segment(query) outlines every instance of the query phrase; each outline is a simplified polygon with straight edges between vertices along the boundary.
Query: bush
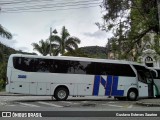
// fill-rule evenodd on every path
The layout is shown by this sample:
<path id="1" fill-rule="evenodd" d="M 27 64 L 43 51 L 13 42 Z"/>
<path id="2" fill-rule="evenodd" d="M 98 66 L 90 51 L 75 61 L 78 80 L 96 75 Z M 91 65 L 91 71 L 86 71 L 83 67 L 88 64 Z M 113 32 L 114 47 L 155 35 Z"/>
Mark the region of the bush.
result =
<path id="1" fill-rule="evenodd" d="M 0 62 L 0 80 L 3 79 L 1 80 L 6 80 L 6 75 L 7 63 L 6 62 L 2 62 L 1 64 Z"/>
<path id="2" fill-rule="evenodd" d="M 4 80 L 0 79 L 0 92 L 3 88 L 4 89 L 5 84 L 4 86 L 5 83 Z"/>

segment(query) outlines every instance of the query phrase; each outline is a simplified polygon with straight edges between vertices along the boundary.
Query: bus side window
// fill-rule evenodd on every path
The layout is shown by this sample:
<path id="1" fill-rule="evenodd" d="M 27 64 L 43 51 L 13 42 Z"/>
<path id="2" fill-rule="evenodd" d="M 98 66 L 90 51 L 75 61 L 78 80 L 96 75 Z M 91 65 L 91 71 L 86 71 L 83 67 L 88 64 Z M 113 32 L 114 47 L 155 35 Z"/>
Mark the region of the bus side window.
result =
<path id="1" fill-rule="evenodd" d="M 160 79 L 160 70 L 157 70 L 158 74 L 158 78 L 156 79 Z"/>
<path id="2" fill-rule="evenodd" d="M 22 60 L 21 65 L 24 66 L 20 69 L 23 71 L 32 72 L 34 71 L 34 60 L 35 59 L 31 58 L 22 57 L 21 60 Z"/>
<path id="3" fill-rule="evenodd" d="M 13 57 L 13 65 L 15 69 L 22 70 L 22 58 L 18 57 Z"/>

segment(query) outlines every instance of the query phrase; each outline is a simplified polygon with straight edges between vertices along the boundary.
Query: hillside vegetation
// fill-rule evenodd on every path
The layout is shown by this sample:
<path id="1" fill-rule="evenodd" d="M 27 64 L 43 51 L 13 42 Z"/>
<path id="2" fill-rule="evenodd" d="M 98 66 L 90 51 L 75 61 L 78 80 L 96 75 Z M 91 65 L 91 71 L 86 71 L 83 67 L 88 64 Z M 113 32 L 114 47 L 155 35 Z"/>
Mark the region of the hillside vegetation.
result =
<path id="1" fill-rule="evenodd" d="M 106 59 L 107 58 L 106 49 L 105 47 L 95 46 L 85 46 L 87 47 L 83 47 L 79 48 L 76 50 L 72 52 L 68 52 L 64 55 L 69 56 L 73 56 L 82 57 L 97 58 L 101 58 Z"/>

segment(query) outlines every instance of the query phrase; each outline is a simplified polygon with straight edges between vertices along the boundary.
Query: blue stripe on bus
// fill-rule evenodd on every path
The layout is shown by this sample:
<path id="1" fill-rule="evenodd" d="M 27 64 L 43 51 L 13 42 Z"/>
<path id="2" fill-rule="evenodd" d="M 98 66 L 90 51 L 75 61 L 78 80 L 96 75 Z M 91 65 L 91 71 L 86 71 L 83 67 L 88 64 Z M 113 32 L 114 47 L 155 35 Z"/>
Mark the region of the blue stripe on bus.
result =
<path id="1" fill-rule="evenodd" d="M 107 82 L 106 81 L 103 77 L 100 76 L 101 82 L 101 84 L 105 87 Z"/>
<path id="2" fill-rule="evenodd" d="M 96 75 L 94 80 L 93 93 L 94 96 L 98 96 L 100 83 L 105 89 L 105 95 L 108 96 L 112 95 L 113 96 L 123 96 L 124 92 L 124 90 L 117 90 L 118 84 L 118 76 L 114 76 L 108 75 L 106 80 L 101 76 L 100 75 Z"/>
<path id="3" fill-rule="evenodd" d="M 94 96 L 98 96 L 99 90 L 100 81 L 100 77 L 101 76 L 97 75 L 95 77 L 93 90 L 93 94 Z"/>
<path id="4" fill-rule="evenodd" d="M 114 76 L 113 79 L 113 83 L 114 81 L 112 88 L 112 96 L 123 96 L 124 94 L 124 90 L 117 90 L 118 84 L 118 76 Z"/>
<path id="5" fill-rule="evenodd" d="M 106 96 L 110 96 L 111 92 L 110 94 L 111 90 L 112 81 L 112 77 L 113 76 L 109 75 L 107 77 L 107 81 L 106 79 L 107 83 L 105 91 L 105 94 Z"/>

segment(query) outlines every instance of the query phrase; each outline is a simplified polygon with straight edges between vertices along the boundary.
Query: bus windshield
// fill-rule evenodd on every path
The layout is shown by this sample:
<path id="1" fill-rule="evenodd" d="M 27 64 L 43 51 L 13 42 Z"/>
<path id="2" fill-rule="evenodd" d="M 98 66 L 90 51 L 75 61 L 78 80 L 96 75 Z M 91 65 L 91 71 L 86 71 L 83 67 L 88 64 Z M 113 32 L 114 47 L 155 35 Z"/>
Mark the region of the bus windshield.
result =
<path id="1" fill-rule="evenodd" d="M 153 82 L 153 78 L 150 70 L 144 67 L 145 66 L 140 66 L 134 65 L 134 66 L 137 71 L 138 76 L 138 80 L 144 83 L 148 83 L 149 84 Z"/>

